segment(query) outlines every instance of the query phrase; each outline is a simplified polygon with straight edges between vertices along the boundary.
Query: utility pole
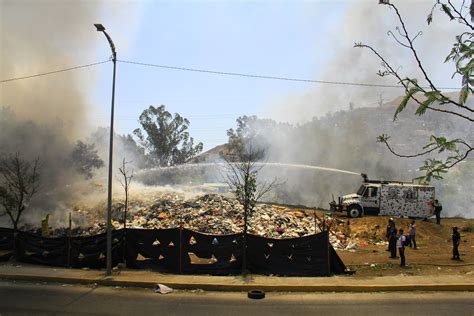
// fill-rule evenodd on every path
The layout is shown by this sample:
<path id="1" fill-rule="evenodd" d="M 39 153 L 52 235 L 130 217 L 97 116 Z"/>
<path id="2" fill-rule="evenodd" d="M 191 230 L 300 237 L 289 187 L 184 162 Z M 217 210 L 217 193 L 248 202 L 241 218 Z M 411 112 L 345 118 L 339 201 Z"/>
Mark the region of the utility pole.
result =
<path id="1" fill-rule="evenodd" d="M 105 35 L 109 43 L 112 52 L 113 70 L 112 96 L 111 107 L 110 137 L 109 148 L 109 158 L 108 181 L 108 194 L 107 217 L 106 222 L 107 228 L 107 238 L 106 261 L 106 274 L 107 276 L 111 275 L 112 267 L 112 226 L 111 222 L 112 194 L 112 181 L 113 149 L 114 123 L 114 107 L 115 91 L 116 69 L 117 54 L 116 53 L 115 46 L 111 38 L 105 30 L 105 27 L 101 24 L 94 24 L 97 30 Z"/>

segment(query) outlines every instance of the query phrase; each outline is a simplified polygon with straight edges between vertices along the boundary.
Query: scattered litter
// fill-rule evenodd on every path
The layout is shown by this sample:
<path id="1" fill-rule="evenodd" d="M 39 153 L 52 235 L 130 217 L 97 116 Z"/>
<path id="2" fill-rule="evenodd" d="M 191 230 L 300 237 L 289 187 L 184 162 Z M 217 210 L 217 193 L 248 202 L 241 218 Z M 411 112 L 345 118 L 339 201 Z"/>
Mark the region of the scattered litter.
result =
<path id="1" fill-rule="evenodd" d="M 205 291 L 202 289 L 192 289 L 194 290 L 190 290 L 190 292 L 195 293 L 202 293 Z"/>
<path id="2" fill-rule="evenodd" d="M 117 266 L 119 269 L 123 269 L 126 268 L 126 264 L 122 262 L 120 263 L 118 263 Z"/>
<path id="3" fill-rule="evenodd" d="M 154 289 L 154 291 L 155 293 L 166 294 L 173 292 L 173 289 L 162 284 L 157 284 Z"/>

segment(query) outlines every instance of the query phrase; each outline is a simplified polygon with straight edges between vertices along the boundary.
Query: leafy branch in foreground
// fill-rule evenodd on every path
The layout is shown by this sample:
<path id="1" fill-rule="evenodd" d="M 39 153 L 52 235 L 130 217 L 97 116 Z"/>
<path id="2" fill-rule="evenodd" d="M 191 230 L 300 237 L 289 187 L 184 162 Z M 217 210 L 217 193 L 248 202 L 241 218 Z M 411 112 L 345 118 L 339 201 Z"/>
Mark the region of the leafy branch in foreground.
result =
<path id="1" fill-rule="evenodd" d="M 394 121 L 398 115 L 405 110 L 411 100 L 417 105 L 415 115 L 424 115 L 428 110 L 444 115 L 452 115 L 470 122 L 474 122 L 474 109 L 467 102 L 474 90 L 474 62 L 473 58 L 474 50 L 474 41 L 473 26 L 465 16 L 471 15 L 471 21 L 474 13 L 474 2 L 467 8 L 464 0 L 459 8 L 453 5 L 451 1 L 436 1 L 427 19 L 428 24 L 432 23 L 434 9 L 440 7 L 441 11 L 449 17 L 451 21 L 456 21 L 468 29 L 457 36 L 452 48 L 444 62 L 453 62 L 455 69 L 452 77 L 461 76 L 461 85 L 458 99 L 456 100 L 442 92 L 433 82 L 429 76 L 414 46 L 415 40 L 423 34 L 419 32 L 414 36 L 410 35 L 401 14 L 395 5 L 391 4 L 389 0 L 380 0 L 379 4 L 386 5 L 396 13 L 400 26 L 396 26 L 396 32 L 390 31 L 386 32 L 397 43 L 408 50 L 417 64 L 417 68 L 423 76 L 424 85 L 420 84 L 418 79 L 403 76 L 393 65 L 372 46 L 362 43 L 355 43 L 354 47 L 368 49 L 380 59 L 382 68 L 377 73 L 380 77 L 390 76 L 395 77 L 400 85 L 404 88 L 405 94 L 394 114 Z M 474 149 L 469 140 L 459 139 L 449 140 L 443 136 L 437 137 L 433 135 L 419 153 L 401 154 L 395 151 L 389 144 L 390 136 L 382 134 L 377 138 L 378 142 L 384 143 L 393 155 L 403 158 L 413 158 L 435 153 L 438 158 L 427 158 L 419 169 L 424 175 L 416 179 L 422 182 L 428 182 L 432 179 L 442 179 L 442 175 L 469 156 Z M 467 9 L 467 13 L 462 12 Z"/>

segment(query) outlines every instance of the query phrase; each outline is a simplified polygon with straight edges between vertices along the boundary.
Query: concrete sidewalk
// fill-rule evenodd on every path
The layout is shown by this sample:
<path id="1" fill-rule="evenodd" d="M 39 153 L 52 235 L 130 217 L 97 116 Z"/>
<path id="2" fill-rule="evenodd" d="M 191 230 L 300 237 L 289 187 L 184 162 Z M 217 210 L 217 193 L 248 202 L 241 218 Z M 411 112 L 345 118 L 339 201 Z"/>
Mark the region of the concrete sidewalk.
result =
<path id="1" fill-rule="evenodd" d="M 321 292 L 366 292 L 389 291 L 474 291 L 474 275 L 452 275 L 408 276 L 404 275 L 366 278 L 357 278 L 349 276 L 319 277 L 280 277 L 252 275 L 246 277 L 238 276 L 181 275 L 175 275 L 139 270 L 130 270 L 114 271 L 112 276 L 106 277 L 104 270 L 86 270 L 39 266 L 23 264 L 1 264 L 0 269 L 0 280 L 21 280 L 35 282 L 52 282 L 76 284 L 95 284 L 107 286 L 131 286 L 151 288 L 158 283 L 166 285 L 174 289 L 185 289 L 189 290 L 198 289 L 210 291 L 247 291 L 253 289 L 259 289 L 268 291 Z"/>

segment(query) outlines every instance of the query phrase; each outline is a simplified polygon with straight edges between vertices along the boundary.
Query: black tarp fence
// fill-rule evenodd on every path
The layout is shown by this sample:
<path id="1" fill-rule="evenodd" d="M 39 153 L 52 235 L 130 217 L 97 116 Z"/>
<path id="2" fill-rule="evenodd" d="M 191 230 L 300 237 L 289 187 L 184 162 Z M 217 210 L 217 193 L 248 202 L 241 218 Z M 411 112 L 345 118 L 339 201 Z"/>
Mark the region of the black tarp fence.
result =
<path id="1" fill-rule="evenodd" d="M 293 276 L 326 276 L 331 274 L 331 259 L 329 249 L 330 246 L 328 238 L 328 232 L 325 231 L 316 235 L 287 239 L 271 239 L 252 235 L 248 235 L 248 253 L 249 270 L 258 274 L 269 274 Z"/>
<path id="2" fill-rule="evenodd" d="M 7 228 L 1 228 L 0 226 L 0 261 L 6 261 L 11 257 L 13 246 L 14 248 L 14 238 L 13 229 Z"/>
<path id="3" fill-rule="evenodd" d="M 142 229 L 121 229 L 112 231 L 112 262 L 113 266 L 125 261 L 129 268 L 138 269 L 148 269 L 165 272 L 189 274 L 233 275 L 241 272 L 244 234 L 220 235 L 208 235 L 182 228 L 154 230 Z M 329 233 L 325 231 L 318 234 L 303 237 L 287 239 L 273 239 L 247 234 L 247 267 L 250 272 L 256 274 L 294 276 L 325 276 L 344 273 L 345 265 L 329 242 Z M 63 237 L 47 238 L 25 232 L 18 232 L 18 260 L 35 264 L 79 268 L 104 268 L 106 264 L 106 234 L 83 237 Z M 13 249 L 14 237 L 12 229 L 0 228 L 0 250 Z"/>

